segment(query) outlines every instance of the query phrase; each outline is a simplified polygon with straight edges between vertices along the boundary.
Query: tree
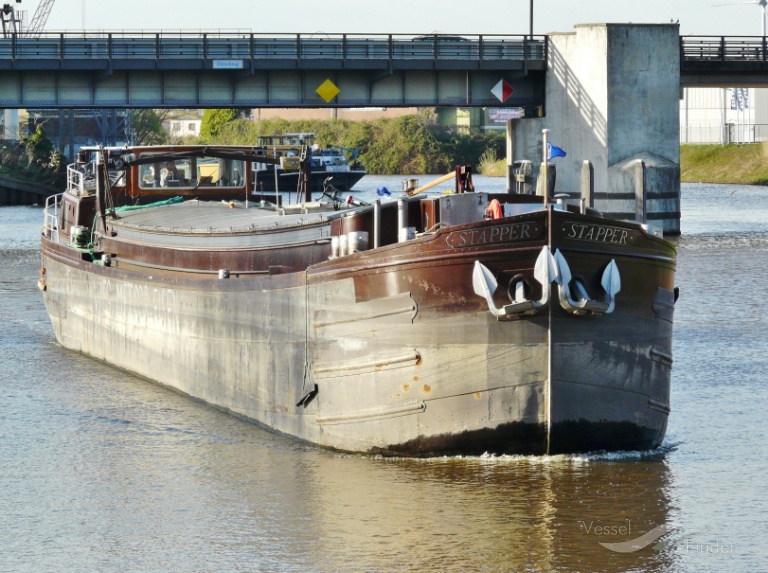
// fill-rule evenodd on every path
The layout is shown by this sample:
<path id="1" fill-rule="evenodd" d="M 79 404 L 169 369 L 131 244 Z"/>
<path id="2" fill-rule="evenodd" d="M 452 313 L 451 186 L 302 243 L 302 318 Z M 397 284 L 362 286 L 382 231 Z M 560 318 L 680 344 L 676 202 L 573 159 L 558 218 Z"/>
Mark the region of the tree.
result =
<path id="1" fill-rule="evenodd" d="M 200 133 L 201 138 L 207 142 L 212 142 L 219 134 L 226 124 L 239 118 L 241 114 L 239 110 L 228 108 L 223 109 L 209 109 L 204 112 L 201 124 Z"/>
<path id="2" fill-rule="evenodd" d="M 153 145 L 162 144 L 167 142 L 167 135 L 163 129 L 163 123 L 168 113 L 168 110 L 162 110 L 147 109 L 143 110 L 134 110 L 131 114 L 131 130 L 133 134 L 133 145 Z"/>
<path id="3" fill-rule="evenodd" d="M 208 141 L 212 143 L 227 145 L 254 145 L 258 140 L 259 135 L 257 125 L 252 121 L 245 119 L 236 119 L 222 125 L 215 137 Z"/>
<path id="4" fill-rule="evenodd" d="M 28 161 L 30 165 L 34 163 L 40 163 L 46 165 L 50 163 L 52 154 L 54 147 L 52 142 L 46 136 L 42 125 L 37 125 L 35 133 L 29 137 L 25 143 Z"/>
<path id="5" fill-rule="evenodd" d="M 368 144 L 362 149 L 360 160 L 372 173 L 389 174 L 417 174 L 446 172 L 451 168 L 452 162 L 451 158 L 445 154 L 425 118 L 414 115 L 406 115 L 389 120 L 381 119 L 374 122 L 372 136 Z"/>

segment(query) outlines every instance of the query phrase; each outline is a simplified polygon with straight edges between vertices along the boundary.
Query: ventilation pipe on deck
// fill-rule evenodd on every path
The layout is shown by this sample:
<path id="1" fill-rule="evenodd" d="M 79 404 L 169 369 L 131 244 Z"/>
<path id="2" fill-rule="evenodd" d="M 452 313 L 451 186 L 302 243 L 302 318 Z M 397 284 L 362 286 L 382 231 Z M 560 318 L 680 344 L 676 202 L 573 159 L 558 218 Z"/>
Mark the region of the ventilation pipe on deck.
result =
<path id="1" fill-rule="evenodd" d="M 647 200 L 646 177 L 646 167 L 644 161 L 637 159 L 635 166 L 635 187 L 636 209 L 636 222 L 643 224 L 647 224 Z"/>
<path id="2" fill-rule="evenodd" d="M 594 168 L 591 162 L 585 159 L 582 164 L 581 173 L 581 212 L 582 214 L 586 213 L 587 208 L 594 208 Z"/>
<path id="3" fill-rule="evenodd" d="M 522 194 L 531 195 L 534 193 L 533 184 L 533 171 L 532 162 L 528 160 L 515 161 L 513 168 L 514 190 L 514 194 Z"/>
<path id="4" fill-rule="evenodd" d="M 407 213 L 407 202 L 403 199 L 398 199 L 398 237 L 399 242 L 403 242 L 408 240 Z"/>
<path id="5" fill-rule="evenodd" d="M 354 231 L 347 234 L 347 254 L 351 254 L 366 250 L 368 249 L 369 233 L 364 231 Z"/>
<path id="6" fill-rule="evenodd" d="M 519 192 L 518 190 L 516 164 L 514 160 L 514 124 L 512 118 L 506 121 L 506 174 L 507 178 L 506 185 L 507 194 Z"/>
<path id="7" fill-rule="evenodd" d="M 547 204 L 552 196 L 555 188 L 556 178 L 556 168 L 555 164 L 542 162 L 541 165 L 536 188 L 536 196 L 545 196 L 545 204 Z M 545 186 L 545 179 L 547 183 Z"/>

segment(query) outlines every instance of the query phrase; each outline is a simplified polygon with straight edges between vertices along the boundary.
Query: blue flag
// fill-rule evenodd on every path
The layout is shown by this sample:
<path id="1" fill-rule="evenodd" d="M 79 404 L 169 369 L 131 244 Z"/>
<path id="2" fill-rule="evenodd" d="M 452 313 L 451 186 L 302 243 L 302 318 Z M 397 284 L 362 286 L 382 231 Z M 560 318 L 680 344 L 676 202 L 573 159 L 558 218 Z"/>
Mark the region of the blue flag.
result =
<path id="1" fill-rule="evenodd" d="M 547 158 L 550 159 L 557 157 L 566 157 L 566 152 L 559 147 L 555 146 L 548 142 L 547 145 Z"/>

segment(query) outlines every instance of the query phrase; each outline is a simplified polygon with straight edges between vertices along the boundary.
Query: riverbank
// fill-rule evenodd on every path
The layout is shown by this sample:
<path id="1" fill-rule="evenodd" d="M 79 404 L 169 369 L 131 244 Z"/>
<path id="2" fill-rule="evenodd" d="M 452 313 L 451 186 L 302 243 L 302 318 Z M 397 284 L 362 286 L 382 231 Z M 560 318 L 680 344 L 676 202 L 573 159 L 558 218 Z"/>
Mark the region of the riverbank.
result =
<path id="1" fill-rule="evenodd" d="M 768 143 L 756 143 L 754 144 L 704 145 L 681 145 L 681 181 L 688 183 L 714 183 L 723 184 L 768 185 Z"/>
<path id="2" fill-rule="evenodd" d="M 18 180 L 5 177 L 0 170 L 0 206 L 21 205 L 44 204 L 47 197 L 55 194 L 61 192 L 61 187 L 56 187 L 27 180 Z"/>
<path id="3" fill-rule="evenodd" d="M 754 143 L 756 144 L 703 145 L 680 145 L 681 182 L 690 183 L 738 184 L 751 185 L 768 185 L 768 143 Z M 504 177 L 506 169 L 505 158 L 497 161 L 485 163 L 480 166 L 480 171 L 483 175 Z"/>

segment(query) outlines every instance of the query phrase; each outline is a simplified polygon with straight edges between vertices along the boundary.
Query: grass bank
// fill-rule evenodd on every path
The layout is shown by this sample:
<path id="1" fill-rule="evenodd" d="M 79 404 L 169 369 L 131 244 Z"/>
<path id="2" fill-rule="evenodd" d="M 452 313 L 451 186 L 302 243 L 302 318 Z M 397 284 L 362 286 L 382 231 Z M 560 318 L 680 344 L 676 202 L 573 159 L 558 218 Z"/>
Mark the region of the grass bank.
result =
<path id="1" fill-rule="evenodd" d="M 709 183 L 759 185 L 768 185 L 768 143 L 754 143 L 756 144 L 702 145 L 682 145 L 680 149 L 681 181 L 688 183 Z M 481 163 L 480 170 L 482 174 L 492 176 L 505 176 L 505 159 Z"/>
<path id="2" fill-rule="evenodd" d="M 681 145 L 681 182 L 689 182 L 722 183 L 764 185 L 768 184 L 768 143 L 754 143 L 756 144 L 702 145 Z"/>

